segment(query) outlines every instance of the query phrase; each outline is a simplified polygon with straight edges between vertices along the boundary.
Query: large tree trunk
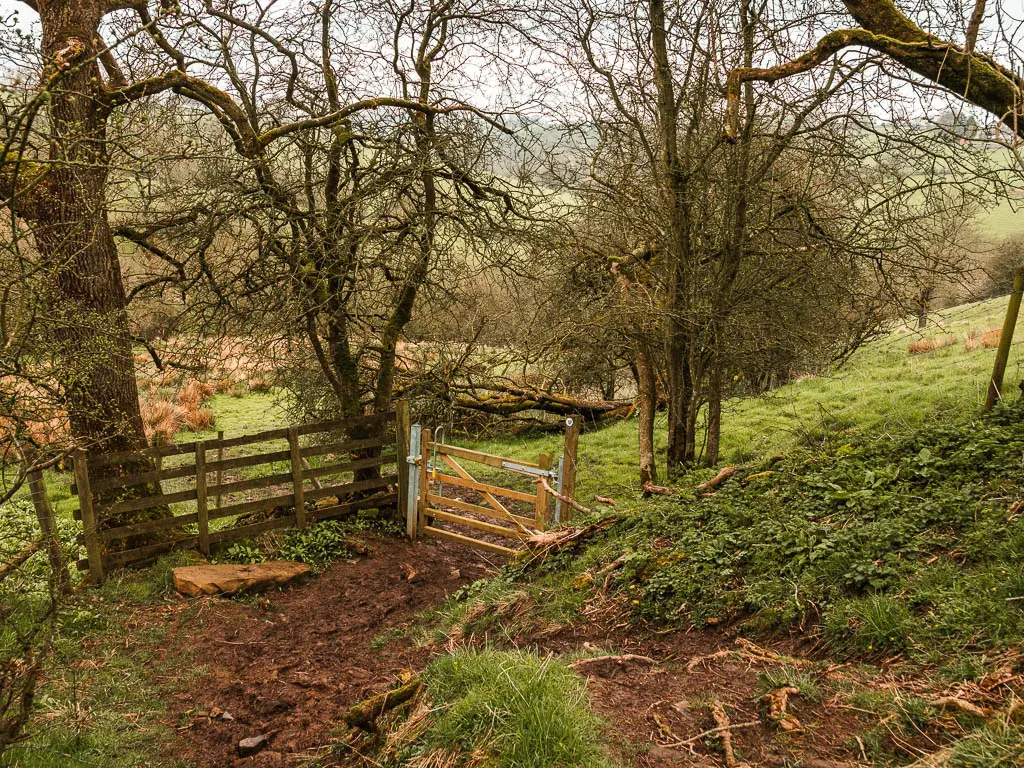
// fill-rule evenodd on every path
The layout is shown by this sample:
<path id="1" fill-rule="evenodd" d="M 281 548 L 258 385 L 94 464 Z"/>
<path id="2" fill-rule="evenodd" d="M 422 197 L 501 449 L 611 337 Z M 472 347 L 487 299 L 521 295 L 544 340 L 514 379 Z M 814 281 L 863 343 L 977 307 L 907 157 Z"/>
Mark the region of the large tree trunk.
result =
<path id="1" fill-rule="evenodd" d="M 63 386 L 73 436 L 91 454 L 144 448 L 146 443 L 134 370 L 124 290 L 116 246 L 109 227 L 105 195 L 108 171 L 106 136 L 107 111 L 98 105 L 97 95 L 102 91 L 102 79 L 96 60 L 100 44 L 98 30 L 104 8 L 99 2 L 84 0 L 43 0 L 37 4 L 43 30 L 41 51 L 44 62 L 42 86 L 50 92 L 49 110 L 50 132 L 49 167 L 40 183 L 14 202 L 15 211 L 30 223 L 39 253 L 48 268 L 49 284 L 43 287 L 51 295 L 54 330 L 60 356 L 57 374 Z M 123 524 L 131 519 L 100 519 L 100 527 Z M 101 473 L 142 469 L 138 463 L 130 467 L 101 469 Z M 133 493 L 152 493 L 153 487 L 137 487 Z M 152 509 L 135 517 L 154 517 Z"/>

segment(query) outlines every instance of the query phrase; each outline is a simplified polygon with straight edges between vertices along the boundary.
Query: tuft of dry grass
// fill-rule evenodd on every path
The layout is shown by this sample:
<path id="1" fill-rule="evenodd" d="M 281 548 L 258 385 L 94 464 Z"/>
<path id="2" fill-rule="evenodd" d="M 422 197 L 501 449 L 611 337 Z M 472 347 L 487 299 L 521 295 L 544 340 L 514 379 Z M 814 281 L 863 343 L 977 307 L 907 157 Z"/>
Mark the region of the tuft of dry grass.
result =
<path id="1" fill-rule="evenodd" d="M 188 380 L 178 391 L 176 395 L 176 399 L 177 403 L 187 410 L 192 411 L 198 409 L 203 402 L 211 397 L 214 392 L 214 387 L 207 383 L 199 381 L 193 378 Z"/>
<path id="2" fill-rule="evenodd" d="M 184 413 L 183 420 L 184 425 L 192 431 L 197 432 L 208 430 L 212 428 L 215 423 L 215 414 L 210 408 L 199 408 L 192 410 L 188 410 Z"/>
<path id="3" fill-rule="evenodd" d="M 981 346 L 981 334 L 976 330 L 972 330 L 965 334 L 965 347 L 967 351 L 973 351 Z"/>
<path id="4" fill-rule="evenodd" d="M 955 344 L 955 339 L 951 336 L 944 336 L 930 339 L 921 339 L 910 344 L 908 350 L 911 355 L 922 354 L 940 348 Z"/>
<path id="5" fill-rule="evenodd" d="M 271 379 L 268 375 L 260 373 L 253 373 L 248 380 L 248 388 L 250 392 L 257 393 L 264 393 L 269 392 L 272 387 Z"/>
<path id="6" fill-rule="evenodd" d="M 141 413 L 147 437 L 154 442 L 170 442 L 180 429 L 183 422 L 184 412 L 182 408 L 167 400 L 155 400 L 142 403 Z"/>
<path id="7" fill-rule="evenodd" d="M 1001 328 L 993 328 L 984 332 L 982 340 L 985 348 L 994 348 L 998 346 L 1001 338 Z"/>
<path id="8" fill-rule="evenodd" d="M 236 382 L 230 377 L 223 377 L 216 380 L 213 385 L 213 390 L 218 394 L 229 394 L 233 392 L 236 386 Z"/>

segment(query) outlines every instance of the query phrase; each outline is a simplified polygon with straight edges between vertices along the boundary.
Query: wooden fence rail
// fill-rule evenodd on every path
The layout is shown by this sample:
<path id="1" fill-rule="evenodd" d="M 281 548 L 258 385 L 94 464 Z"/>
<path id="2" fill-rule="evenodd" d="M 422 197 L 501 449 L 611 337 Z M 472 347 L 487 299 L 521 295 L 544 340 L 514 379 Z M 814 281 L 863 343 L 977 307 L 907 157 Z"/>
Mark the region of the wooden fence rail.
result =
<path id="1" fill-rule="evenodd" d="M 310 522 L 340 517 L 361 509 L 397 506 L 406 490 L 398 481 L 408 449 L 403 429 L 390 430 L 397 413 L 389 413 L 282 428 L 242 436 L 151 447 L 145 450 L 88 456 L 82 451 L 75 456 L 73 493 L 77 494 L 87 557 L 78 562 L 79 569 L 89 571 L 92 582 L 101 582 L 107 569 L 150 559 L 171 549 L 196 547 L 205 555 L 226 544 L 276 529 L 307 526 Z M 114 527 L 104 524 L 113 517 L 165 507 L 169 507 L 171 515 Z M 243 455 L 224 457 L 227 448 L 254 451 Z M 272 516 L 250 521 L 245 517 L 268 511 Z M 399 416 L 407 421 L 407 404 L 398 404 Z M 179 465 L 163 466 L 177 456 L 184 460 Z M 131 471 L 141 460 L 146 468 L 141 471 Z M 138 486 L 149 485 L 141 494 Z"/>

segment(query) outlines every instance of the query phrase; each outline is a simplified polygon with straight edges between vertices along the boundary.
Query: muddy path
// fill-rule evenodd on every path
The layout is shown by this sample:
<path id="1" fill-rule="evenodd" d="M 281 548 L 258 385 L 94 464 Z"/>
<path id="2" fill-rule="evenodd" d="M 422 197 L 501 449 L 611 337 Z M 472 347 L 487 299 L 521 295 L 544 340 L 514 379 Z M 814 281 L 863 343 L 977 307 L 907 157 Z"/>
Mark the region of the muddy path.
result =
<path id="1" fill-rule="evenodd" d="M 202 668 L 201 675 L 173 695 L 170 709 L 180 733 L 174 756 L 206 768 L 295 765 L 318 755 L 337 729 L 346 708 L 392 682 L 404 669 L 421 669 L 429 653 L 400 638 L 381 646 L 377 641 L 384 634 L 407 625 L 416 614 L 440 603 L 451 592 L 496 570 L 494 557 L 455 544 L 368 538 L 369 554 L 354 561 L 339 562 L 311 581 L 245 601 L 201 597 L 199 607 L 171 625 L 161 656 L 173 666 L 173 659 Z M 262 734 L 270 735 L 268 746 L 254 757 L 238 758 L 236 747 L 240 740 Z"/>

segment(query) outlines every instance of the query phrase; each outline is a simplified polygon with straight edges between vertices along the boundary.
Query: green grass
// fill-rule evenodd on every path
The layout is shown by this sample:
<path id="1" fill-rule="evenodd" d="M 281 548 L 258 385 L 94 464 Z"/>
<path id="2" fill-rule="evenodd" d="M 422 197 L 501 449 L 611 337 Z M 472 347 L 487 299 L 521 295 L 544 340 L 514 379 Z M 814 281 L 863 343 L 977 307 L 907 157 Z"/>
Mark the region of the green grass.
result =
<path id="1" fill-rule="evenodd" d="M 966 334 L 1001 327 L 1008 299 L 1004 297 L 935 312 L 923 334 L 905 325 L 860 349 L 845 365 L 828 375 L 806 376 L 758 397 L 734 398 L 725 404 L 721 463 L 755 462 L 802 447 L 834 448 L 861 435 L 878 436 L 906 433 L 936 420 L 958 420 L 977 413 L 984 399 L 995 355 L 995 349 L 966 350 Z M 636 421 L 630 420 L 582 434 L 579 445 L 579 490 L 584 503 L 596 493 L 613 496 L 638 492 L 636 476 Z M 535 459 L 541 452 L 562 453 L 560 434 L 481 440 L 473 448 L 523 459 Z M 1016 396 L 1017 383 L 1024 378 L 1024 320 L 1017 325 L 1004 383 L 1009 395 Z M 952 336 L 956 343 L 921 355 L 910 355 L 907 348 L 915 339 Z M 658 417 L 655 446 L 663 457 L 665 446 L 664 415 Z"/>
<path id="2" fill-rule="evenodd" d="M 474 650 L 466 649 L 435 659 L 422 675 L 433 707 L 432 722 L 422 744 L 422 750 L 457 748 L 464 755 L 481 754 L 486 756 L 486 765 L 503 768 L 613 768 L 604 753 L 600 721 L 591 713 L 589 698 L 583 680 L 565 665 L 551 657 L 541 658 L 525 651 Z"/>
<path id="3" fill-rule="evenodd" d="M 125 619 L 140 605 L 163 601 L 170 586 L 169 570 L 178 561 L 167 558 L 145 572 L 113 574 L 100 590 L 77 591 L 60 603 L 52 628 L 52 650 L 46 661 L 27 740 L 3 754 L 2 765 L 11 768 L 75 768 L 101 765 L 107 768 L 133 768 L 137 766 L 172 768 L 177 762 L 161 757 L 174 733 L 165 722 L 167 711 L 160 675 L 182 684 L 201 669 L 180 667 L 176 658 L 174 670 L 163 669 L 149 649 L 158 648 L 166 630 L 160 623 L 127 623 Z M 0 603 L 5 609 L 0 620 L 0 661 L 5 661 L 13 647 L 12 634 L 42 620 L 46 604 L 46 557 L 41 553 L 34 555 L 19 572 L 0 583 Z M 30 504 L 20 501 L 5 505 L 0 523 L 0 539 L 4 546 L 25 539 L 35 523 Z M 79 524 L 62 517 L 57 524 L 66 553 L 73 557 L 79 550 L 74 540 Z M 0 545 L 0 561 L 8 551 Z"/>

